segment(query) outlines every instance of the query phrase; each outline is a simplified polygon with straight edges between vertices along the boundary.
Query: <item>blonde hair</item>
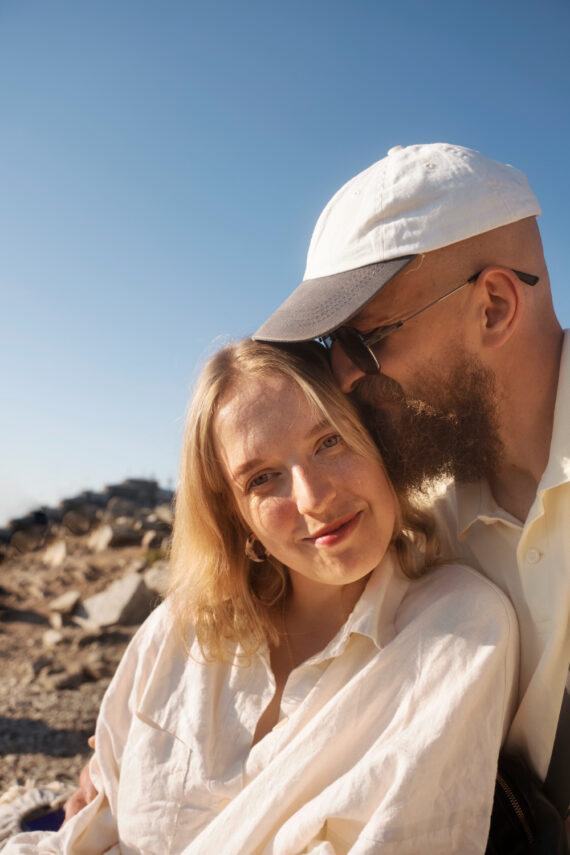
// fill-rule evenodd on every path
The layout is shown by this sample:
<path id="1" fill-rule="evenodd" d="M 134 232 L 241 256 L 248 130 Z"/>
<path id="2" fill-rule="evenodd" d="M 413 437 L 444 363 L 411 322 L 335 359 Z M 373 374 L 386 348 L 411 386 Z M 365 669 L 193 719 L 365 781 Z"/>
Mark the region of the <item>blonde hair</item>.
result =
<path id="1" fill-rule="evenodd" d="M 282 603 L 289 586 L 288 570 L 273 557 L 261 564 L 251 561 L 243 552 L 249 531 L 238 512 L 215 447 L 213 423 L 226 392 L 240 381 L 275 373 L 288 377 L 302 390 L 310 406 L 326 417 L 352 449 L 366 458 L 382 463 L 378 449 L 360 421 L 354 406 L 338 387 L 331 373 L 325 348 L 313 342 L 290 346 L 277 346 L 247 339 L 224 347 L 209 360 L 202 371 L 190 403 L 182 449 L 172 545 L 170 598 L 178 627 L 184 638 L 193 625 L 203 655 L 210 661 L 223 661 L 234 654 L 235 642 L 240 643 L 246 660 L 265 642 L 279 643 L 274 621 L 275 608 Z M 409 575 L 420 575 L 436 558 L 437 546 L 434 524 L 430 516 L 394 491 L 397 519 L 392 542 L 403 570 Z"/>

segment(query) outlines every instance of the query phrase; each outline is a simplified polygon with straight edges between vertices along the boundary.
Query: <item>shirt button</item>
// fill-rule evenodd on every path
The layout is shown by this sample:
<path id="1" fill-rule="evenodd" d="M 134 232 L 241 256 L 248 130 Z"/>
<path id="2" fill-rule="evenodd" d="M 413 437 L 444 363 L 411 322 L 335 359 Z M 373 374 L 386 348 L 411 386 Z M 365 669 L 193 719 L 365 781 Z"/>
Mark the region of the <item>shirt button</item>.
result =
<path id="1" fill-rule="evenodd" d="M 527 551 L 526 558 L 527 564 L 536 564 L 541 560 L 542 554 L 537 548 L 532 548 Z"/>

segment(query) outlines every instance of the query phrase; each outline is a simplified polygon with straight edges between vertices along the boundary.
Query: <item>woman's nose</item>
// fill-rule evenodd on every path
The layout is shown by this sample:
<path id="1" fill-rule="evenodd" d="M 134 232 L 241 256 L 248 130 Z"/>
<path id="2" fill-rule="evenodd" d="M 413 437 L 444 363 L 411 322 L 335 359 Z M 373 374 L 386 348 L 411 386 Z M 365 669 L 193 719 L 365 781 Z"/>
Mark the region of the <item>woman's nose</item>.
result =
<path id="1" fill-rule="evenodd" d="M 366 376 L 362 370 L 358 368 L 346 354 L 338 342 L 334 341 L 331 347 L 331 367 L 334 375 L 343 392 L 346 394 L 354 390 L 357 384 Z"/>
<path id="2" fill-rule="evenodd" d="M 317 466 L 311 469 L 303 467 L 295 467 L 292 474 L 294 497 L 298 511 L 302 514 L 318 513 L 326 508 L 331 500 L 337 493 L 333 482 L 330 477 L 323 473 L 317 471 Z"/>

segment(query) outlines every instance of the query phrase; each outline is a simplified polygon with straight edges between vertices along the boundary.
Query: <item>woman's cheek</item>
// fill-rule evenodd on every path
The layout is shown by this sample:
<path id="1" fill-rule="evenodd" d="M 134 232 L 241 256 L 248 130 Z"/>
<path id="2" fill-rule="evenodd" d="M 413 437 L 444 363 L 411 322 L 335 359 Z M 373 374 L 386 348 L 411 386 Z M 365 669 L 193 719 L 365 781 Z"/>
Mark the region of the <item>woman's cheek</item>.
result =
<path id="1" fill-rule="evenodd" d="M 264 502 L 260 502 L 256 510 L 255 519 L 262 541 L 264 534 L 273 539 L 274 538 L 280 539 L 280 535 L 285 535 L 287 528 L 294 518 L 295 512 L 293 504 L 287 500 L 271 498 Z"/>

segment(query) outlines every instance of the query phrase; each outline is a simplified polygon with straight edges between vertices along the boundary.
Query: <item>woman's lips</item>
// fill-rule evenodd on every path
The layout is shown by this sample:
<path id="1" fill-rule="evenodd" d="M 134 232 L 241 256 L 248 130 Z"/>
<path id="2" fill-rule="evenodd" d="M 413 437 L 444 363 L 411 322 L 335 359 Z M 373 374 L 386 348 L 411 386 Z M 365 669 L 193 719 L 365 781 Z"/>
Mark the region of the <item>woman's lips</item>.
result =
<path id="1" fill-rule="evenodd" d="M 318 546 L 326 547 L 336 545 L 341 542 L 351 534 L 358 525 L 362 512 L 360 511 L 343 517 L 326 526 L 323 527 L 310 537 L 304 539 L 313 543 Z"/>

